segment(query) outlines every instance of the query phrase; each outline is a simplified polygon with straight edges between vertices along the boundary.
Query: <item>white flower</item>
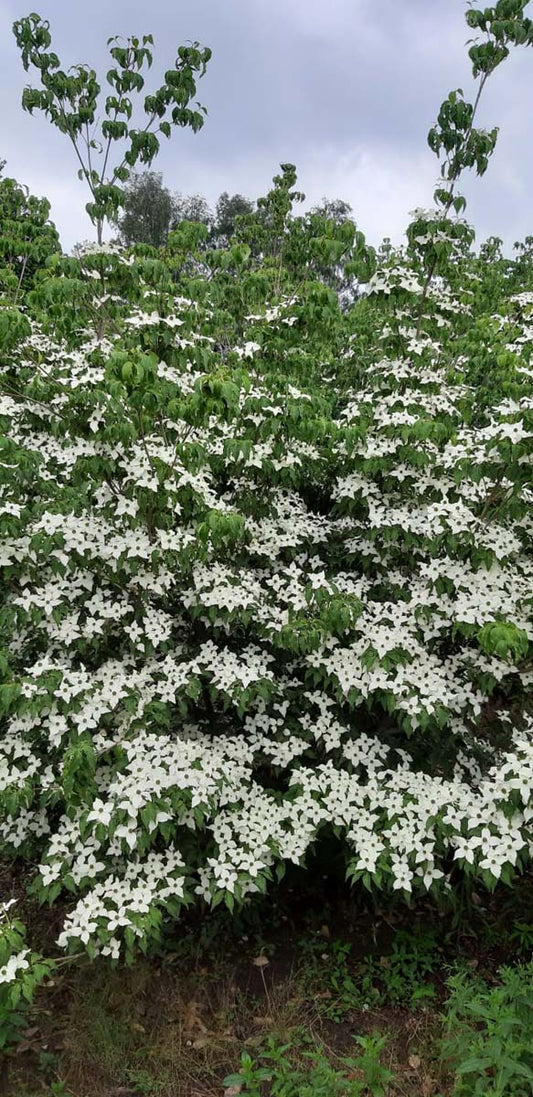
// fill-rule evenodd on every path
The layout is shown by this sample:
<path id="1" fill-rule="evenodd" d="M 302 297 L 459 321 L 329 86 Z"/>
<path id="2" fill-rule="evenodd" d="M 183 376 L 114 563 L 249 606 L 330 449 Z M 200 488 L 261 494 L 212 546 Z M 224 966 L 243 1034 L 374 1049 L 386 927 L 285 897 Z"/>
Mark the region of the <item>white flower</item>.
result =
<path id="1" fill-rule="evenodd" d="M 29 955 L 30 949 L 24 949 L 18 953 L 11 955 L 6 963 L 0 969 L 0 984 L 8 984 L 14 982 L 17 976 L 18 972 L 29 969 L 29 961 L 25 958 Z"/>

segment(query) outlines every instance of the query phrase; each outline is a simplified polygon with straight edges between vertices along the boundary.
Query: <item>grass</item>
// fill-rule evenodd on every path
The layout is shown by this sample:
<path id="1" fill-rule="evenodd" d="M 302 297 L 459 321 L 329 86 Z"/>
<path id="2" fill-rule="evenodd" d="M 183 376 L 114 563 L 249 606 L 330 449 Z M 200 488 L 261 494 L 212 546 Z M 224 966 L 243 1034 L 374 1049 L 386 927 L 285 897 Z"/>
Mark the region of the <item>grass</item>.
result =
<path id="1" fill-rule="evenodd" d="M 478 1058 L 498 1046 L 498 1010 L 490 1020 L 490 1039 L 469 1012 L 469 1002 L 498 1001 L 499 969 L 503 963 L 518 965 L 531 955 L 533 882 L 527 881 L 510 907 L 510 893 L 475 901 L 462 918 L 453 919 L 428 907 L 409 911 L 357 909 L 320 897 L 310 909 L 293 893 L 231 921 L 224 914 L 200 924 L 183 924 L 180 937 L 167 941 L 163 954 L 129 968 L 112 970 L 102 962 L 65 965 L 52 985 L 39 992 L 26 1035 L 11 1063 L 10 1097 L 35 1097 L 44 1093 L 75 1097 L 185 1097 L 289 1097 L 446 1097 L 477 1091 L 470 1076 L 461 1076 L 457 1056 L 468 1062 L 469 1047 L 458 1042 L 449 1011 L 461 987 L 461 1008 L 469 1023 Z M 491 1068 L 486 1067 L 483 1097 L 493 1094 Z M 507 1013 L 514 1040 L 518 1031 Z"/>
<path id="2" fill-rule="evenodd" d="M 423 1047 L 431 1048 L 434 1034 L 434 1018 L 426 1011 L 417 1016 L 382 1009 L 334 1022 L 324 1016 L 321 997 L 311 998 L 311 988 L 303 988 L 298 975 L 266 981 L 269 1000 L 237 988 L 230 968 L 211 979 L 199 971 L 182 976 L 142 963 L 130 973 L 89 970 L 77 973 L 54 991 L 62 996 L 48 1016 L 36 1014 L 33 1038 L 17 1057 L 12 1075 L 13 1097 L 24 1097 L 46 1091 L 46 1084 L 63 1083 L 63 1091 L 76 1097 L 133 1097 L 134 1093 L 166 1097 L 212 1097 L 223 1094 L 223 1079 L 240 1068 L 242 1053 L 257 1056 L 268 1042 L 292 1047 L 292 1059 L 303 1067 L 310 1046 L 321 1049 L 322 1059 L 338 1069 L 343 1057 L 357 1054 L 354 1038 L 386 1035 L 387 1045 L 381 1057 L 382 1065 L 399 1079 L 391 1093 L 412 1094 L 419 1093 Z M 427 1055 L 425 1050 L 423 1075 L 427 1077 Z"/>

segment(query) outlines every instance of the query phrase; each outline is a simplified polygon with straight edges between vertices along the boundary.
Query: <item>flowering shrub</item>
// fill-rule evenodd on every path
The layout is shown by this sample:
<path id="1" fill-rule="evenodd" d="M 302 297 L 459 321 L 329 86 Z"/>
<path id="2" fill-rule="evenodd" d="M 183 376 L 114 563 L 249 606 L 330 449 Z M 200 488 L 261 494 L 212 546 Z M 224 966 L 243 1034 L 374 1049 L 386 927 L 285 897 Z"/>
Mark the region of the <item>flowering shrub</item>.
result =
<path id="1" fill-rule="evenodd" d="M 406 893 L 448 887 L 453 865 L 490 885 L 525 865 L 531 853 L 532 726 L 525 702 L 532 678 L 531 478 L 533 405 L 530 300 L 504 300 L 491 326 L 504 334 L 511 367 L 492 399 L 469 379 L 469 361 L 454 356 L 449 316 L 469 310 L 451 290 L 433 288 L 426 332 L 418 335 L 385 304 L 405 349 L 402 358 L 377 358 L 357 391 L 297 387 L 289 374 L 293 332 L 313 323 L 297 298 L 283 298 L 250 316 L 243 339 L 220 360 L 209 301 L 155 293 L 138 275 L 144 302 L 114 322 L 116 329 L 100 340 L 88 333 L 71 346 L 43 334 L 36 322 L 3 367 L 2 427 L 3 637 L 2 839 L 6 849 L 41 861 L 34 890 L 50 901 L 66 890 L 77 896 L 59 942 L 116 957 L 160 934 L 162 920 L 196 899 L 231 905 L 267 885 L 289 860 L 298 864 L 326 827 L 344 839 L 349 879 Z M 371 281 L 367 301 L 379 308 L 386 272 Z M 268 365 L 273 332 L 278 338 L 275 368 Z M 413 270 L 401 290 L 413 294 Z M 345 366 L 354 351 L 346 334 Z M 498 734 L 490 717 L 499 709 Z M 390 263 L 410 265 L 404 254 Z"/>
<path id="2" fill-rule="evenodd" d="M 476 256 L 455 183 L 465 167 L 483 173 L 497 136 L 473 127 L 477 107 L 451 92 L 429 141 L 444 160 L 435 211 L 415 210 L 404 249 L 382 248 L 377 260 L 353 225 L 328 227 L 321 217 L 304 224 L 292 217 L 295 171 L 286 164 L 260 207 L 262 219 L 243 218 L 237 243 L 209 252 L 205 227 L 183 222 L 162 253 L 142 245 L 127 253 L 106 244 L 50 259 L 21 308 L 7 308 L 0 372 L 1 685 L 0 834 L 4 851 L 40 863 L 32 887 L 42 901 L 74 894 L 58 943 L 116 959 L 159 938 L 163 922 L 194 901 L 232 906 L 281 875 L 287 862 L 304 863 L 307 852 L 329 830 L 344 844 L 348 880 L 403 895 L 450 889 L 454 871 L 491 886 L 523 870 L 532 855 L 533 718 L 527 707 L 532 680 L 533 325 L 527 240 L 516 263 L 504 263 L 493 246 Z M 480 88 L 513 46 L 533 41 L 522 0 L 500 0 L 494 9 L 467 15 L 489 38 L 469 51 Z M 343 311 L 323 272 L 346 261 L 342 276 L 369 280 L 364 295 Z M 37 15 L 17 25 L 25 41 L 41 31 Z M 100 237 L 107 198 L 90 210 Z M 50 84 L 47 56 L 37 51 L 38 66 Z"/>

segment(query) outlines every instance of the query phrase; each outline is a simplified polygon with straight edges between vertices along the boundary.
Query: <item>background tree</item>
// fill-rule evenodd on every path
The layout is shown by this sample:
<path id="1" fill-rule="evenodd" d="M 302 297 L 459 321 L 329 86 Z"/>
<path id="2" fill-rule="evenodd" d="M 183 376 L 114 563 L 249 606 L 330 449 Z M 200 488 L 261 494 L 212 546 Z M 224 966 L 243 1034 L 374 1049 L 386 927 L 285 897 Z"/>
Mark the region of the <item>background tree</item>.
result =
<path id="1" fill-rule="evenodd" d="M 179 192 L 174 194 L 163 184 L 162 174 L 154 172 L 134 173 L 124 190 L 122 213 L 114 222 L 120 230 L 120 242 L 127 246 L 138 243 L 147 243 L 157 247 L 166 244 L 169 231 L 173 231 L 185 221 L 206 225 L 209 230 L 209 244 L 218 247 L 224 246 L 235 233 L 237 217 L 252 214 L 254 210 L 254 202 L 241 194 L 229 195 L 227 190 L 220 195 L 214 213 L 205 198 L 199 193 L 188 195 Z"/>
<path id="2" fill-rule="evenodd" d="M 310 210 L 311 214 L 321 216 L 334 221 L 338 224 L 342 224 L 347 221 L 353 219 L 353 210 L 351 205 L 347 202 L 339 198 L 331 199 L 324 196 L 321 201 Z"/>
<path id="3" fill-rule="evenodd" d="M 178 225 L 184 221 L 188 221 L 203 224 L 207 226 L 211 229 L 214 222 L 214 218 L 213 213 L 206 200 L 201 194 L 185 195 L 179 193 L 173 196 L 172 203 L 171 229 L 175 229 Z"/>
<path id="4" fill-rule="evenodd" d="M 133 175 L 125 188 L 123 211 L 116 223 L 120 233 L 120 242 L 127 246 L 137 243 L 146 243 L 158 248 L 166 243 L 173 214 L 173 201 L 171 193 L 162 183 L 162 173 L 147 172 Z"/>
<path id="5" fill-rule="evenodd" d="M 216 204 L 214 234 L 218 242 L 227 241 L 234 235 L 236 227 L 236 217 L 252 214 L 254 210 L 254 202 L 239 193 L 230 196 L 226 190 L 220 196 Z"/>

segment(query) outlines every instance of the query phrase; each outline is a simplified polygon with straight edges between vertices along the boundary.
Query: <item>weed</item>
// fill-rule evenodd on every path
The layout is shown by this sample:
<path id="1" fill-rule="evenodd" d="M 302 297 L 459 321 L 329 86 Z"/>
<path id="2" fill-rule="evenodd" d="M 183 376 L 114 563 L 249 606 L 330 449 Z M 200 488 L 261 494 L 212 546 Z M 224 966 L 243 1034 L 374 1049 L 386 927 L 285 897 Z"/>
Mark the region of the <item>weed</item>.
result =
<path id="1" fill-rule="evenodd" d="M 387 1043 L 387 1036 L 373 1035 L 359 1036 L 355 1038 L 362 1050 L 356 1058 L 343 1058 L 343 1064 L 363 1073 L 365 1086 L 372 1097 L 381 1097 L 386 1091 L 386 1087 L 393 1077 L 393 1073 L 381 1064 L 380 1057 Z"/>
<path id="2" fill-rule="evenodd" d="M 446 1008 L 447 1035 L 443 1043 L 443 1055 L 455 1072 L 454 1097 L 531 1097 L 533 1088 L 533 962 L 528 965 L 502 968 L 500 972 L 501 983 L 489 988 L 486 982 L 460 971 L 447 980 L 450 993 Z"/>
<path id="3" fill-rule="evenodd" d="M 158 1079 L 151 1070 L 140 1068 L 127 1071 L 127 1081 L 141 1097 L 159 1097 L 165 1086 L 164 1080 Z"/>
<path id="4" fill-rule="evenodd" d="M 237 1089 L 242 1097 L 365 1097 L 384 1097 L 388 1083 L 392 1078 L 392 1073 L 380 1063 L 380 1055 L 386 1041 L 384 1037 L 369 1036 L 356 1038 L 362 1051 L 358 1056 L 340 1058 L 340 1068 L 334 1067 L 321 1048 L 301 1052 L 301 1063 L 295 1062 L 295 1049 L 291 1044 L 280 1045 L 272 1038 L 256 1062 L 246 1051 L 242 1053 L 240 1072 L 225 1077 L 224 1086 Z"/>
<path id="5" fill-rule="evenodd" d="M 436 931 L 416 925 L 412 931 L 401 930 L 396 933 L 391 954 L 380 959 L 378 971 L 374 958 L 367 961 L 381 985 L 383 1001 L 390 1006 L 407 1005 L 414 1007 L 435 997 L 435 986 L 426 978 L 437 970 L 440 961 Z"/>
<path id="6" fill-rule="evenodd" d="M 314 949 L 307 946 L 308 957 L 302 969 L 304 984 L 316 990 L 318 984 L 322 992 L 329 996 L 322 1013 L 336 1022 L 354 1011 L 375 1009 L 383 1005 L 394 1006 L 407 1005 L 412 1008 L 435 997 L 435 987 L 427 977 L 436 971 L 441 961 L 436 931 L 416 926 L 412 931 L 397 931 L 390 955 L 367 955 L 362 962 L 353 962 L 351 943 L 334 940 L 327 946 L 323 941 L 319 946 L 314 942 Z M 318 947 L 322 949 L 320 959 L 317 953 Z"/>
<path id="7" fill-rule="evenodd" d="M 373 984 L 373 974 L 365 964 L 353 963 L 351 959 L 352 947 L 350 943 L 337 940 L 326 942 L 302 942 L 301 947 L 306 957 L 300 972 L 305 991 L 314 997 L 318 993 L 325 1002 L 320 1011 L 325 1016 L 334 1021 L 338 1021 L 354 1011 L 367 1009 L 380 1004 L 380 992 Z"/>
<path id="8" fill-rule="evenodd" d="M 518 951 L 522 953 L 531 953 L 533 950 L 533 923 L 517 920 L 514 923 L 510 936 Z"/>

